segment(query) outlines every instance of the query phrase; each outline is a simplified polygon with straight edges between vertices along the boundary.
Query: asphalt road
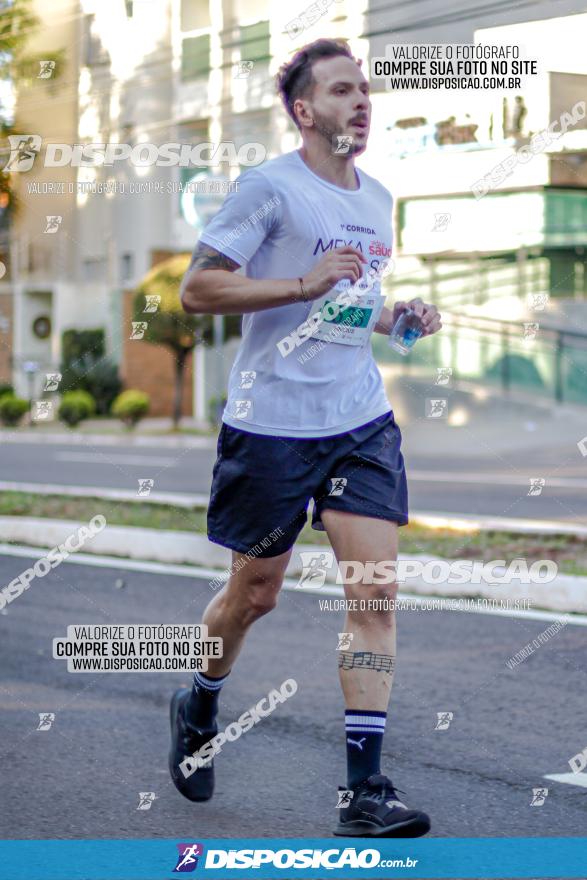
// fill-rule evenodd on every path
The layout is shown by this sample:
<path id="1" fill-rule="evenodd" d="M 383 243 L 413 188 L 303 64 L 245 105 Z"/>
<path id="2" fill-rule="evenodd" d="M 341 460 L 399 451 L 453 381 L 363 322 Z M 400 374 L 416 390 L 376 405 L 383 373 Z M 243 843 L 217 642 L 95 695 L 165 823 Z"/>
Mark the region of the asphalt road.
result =
<path id="1" fill-rule="evenodd" d="M 189 679 L 187 673 L 138 673 L 70 674 L 63 661 L 52 659 L 52 638 L 65 635 L 67 624 L 196 623 L 211 593 L 205 580 L 63 563 L 12 602 L 0 617 L 1 778 L 0 820 L 4 838 L 98 838 L 319 837 L 330 837 L 337 785 L 344 782 L 343 708 L 336 677 L 336 635 L 343 620 L 340 612 L 320 610 L 320 596 L 284 591 L 277 609 L 255 626 L 222 697 L 221 728 L 290 677 L 298 682 L 298 692 L 237 741 L 227 743 L 217 760 L 217 793 L 210 803 L 195 805 L 183 799 L 168 780 L 168 700 L 172 689 Z M 585 836 L 587 825 L 585 789 L 543 780 L 544 774 L 569 772 L 568 760 L 587 746 L 585 699 L 587 627 L 568 625 L 513 670 L 505 662 L 547 627 L 548 621 L 454 612 L 406 611 L 399 613 L 399 659 L 384 750 L 384 767 L 410 804 L 426 809 L 431 815 L 433 837 Z M 0 558 L 0 581 L 4 586 L 27 566 L 27 558 L 7 556 Z M 546 786 L 550 791 L 543 806 L 530 806 L 533 788 Z M 39 712 L 56 714 L 50 730 L 37 731 Z M 138 810 L 139 792 L 153 792 L 156 797 L 149 810 Z M 435 730 L 438 712 L 453 712 L 449 730 Z"/>
<path id="2" fill-rule="evenodd" d="M 580 456 L 574 443 L 563 439 L 558 444 L 551 439 L 542 445 L 505 451 L 479 442 L 464 453 L 443 435 L 441 444 L 431 435 L 429 444 L 405 430 L 403 448 L 408 476 L 410 509 L 415 510 L 558 520 L 583 523 L 587 520 L 587 459 Z M 167 446 L 111 446 L 91 444 L 3 443 L 0 456 L 0 480 L 5 481 L 121 489 L 136 493 L 139 479 L 149 478 L 154 480 L 153 492 L 208 493 L 215 456 L 215 440 L 211 440 L 208 448 L 175 448 Z M 530 478 L 544 477 L 545 483 L 540 495 L 528 496 Z"/>

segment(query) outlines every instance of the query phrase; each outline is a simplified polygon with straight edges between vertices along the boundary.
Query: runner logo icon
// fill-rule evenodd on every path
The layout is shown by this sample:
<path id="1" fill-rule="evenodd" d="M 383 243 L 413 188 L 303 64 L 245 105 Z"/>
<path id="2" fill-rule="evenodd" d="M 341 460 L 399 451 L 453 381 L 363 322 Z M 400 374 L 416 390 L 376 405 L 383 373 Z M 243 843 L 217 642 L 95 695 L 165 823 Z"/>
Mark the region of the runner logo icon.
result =
<path id="1" fill-rule="evenodd" d="M 325 583 L 327 572 L 331 567 L 333 562 L 333 555 L 331 551 L 320 552 L 318 551 L 301 551 L 300 554 L 302 565 L 302 572 L 297 587 L 301 589 L 321 587 Z"/>
<path id="2" fill-rule="evenodd" d="M 179 853 L 176 865 L 173 870 L 173 873 L 193 872 L 197 866 L 199 856 L 203 855 L 203 848 L 202 844 L 196 843 L 181 843 L 177 845 Z"/>

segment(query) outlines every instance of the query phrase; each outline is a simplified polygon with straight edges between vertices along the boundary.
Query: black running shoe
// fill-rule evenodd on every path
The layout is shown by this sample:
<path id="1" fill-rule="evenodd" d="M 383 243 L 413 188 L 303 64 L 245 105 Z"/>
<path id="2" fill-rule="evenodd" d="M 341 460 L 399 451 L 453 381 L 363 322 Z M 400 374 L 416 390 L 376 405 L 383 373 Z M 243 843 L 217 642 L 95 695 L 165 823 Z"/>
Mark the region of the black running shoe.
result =
<path id="1" fill-rule="evenodd" d="M 170 707 L 171 739 L 171 746 L 169 754 L 169 768 L 172 780 L 176 788 L 183 796 L 192 801 L 205 801 L 211 799 L 214 789 L 214 772 L 213 759 L 204 766 L 197 769 L 186 778 L 180 766 L 185 757 L 189 758 L 217 733 L 217 725 L 210 729 L 204 730 L 198 729 L 187 724 L 184 713 L 185 704 L 190 695 L 190 690 L 183 688 L 176 691 L 172 697 Z"/>
<path id="2" fill-rule="evenodd" d="M 371 776 L 356 788 L 349 806 L 340 810 L 340 820 L 334 831 L 334 835 L 360 837 L 398 837 L 405 838 L 418 837 L 427 833 L 431 826 L 429 817 L 425 813 L 407 808 L 398 798 L 397 791 L 388 777 L 378 774 Z"/>

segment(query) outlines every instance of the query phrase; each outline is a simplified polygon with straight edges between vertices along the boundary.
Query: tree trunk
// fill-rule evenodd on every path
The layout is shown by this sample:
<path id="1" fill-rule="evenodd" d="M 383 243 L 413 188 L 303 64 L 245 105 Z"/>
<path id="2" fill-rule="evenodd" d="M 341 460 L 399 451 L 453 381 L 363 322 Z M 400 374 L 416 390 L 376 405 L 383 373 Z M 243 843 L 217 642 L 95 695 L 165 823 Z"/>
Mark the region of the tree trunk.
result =
<path id="1" fill-rule="evenodd" d="M 187 352 L 184 348 L 177 353 L 176 364 L 175 385 L 174 394 L 173 417 L 173 427 L 177 428 L 181 418 L 182 398 L 184 371 Z"/>

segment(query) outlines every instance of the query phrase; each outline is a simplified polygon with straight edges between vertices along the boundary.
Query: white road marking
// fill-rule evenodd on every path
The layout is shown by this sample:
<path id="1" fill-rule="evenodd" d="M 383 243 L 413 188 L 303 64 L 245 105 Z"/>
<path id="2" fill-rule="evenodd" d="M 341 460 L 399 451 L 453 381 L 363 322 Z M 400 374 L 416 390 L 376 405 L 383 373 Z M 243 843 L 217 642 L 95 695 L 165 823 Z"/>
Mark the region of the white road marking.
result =
<path id="1" fill-rule="evenodd" d="M 83 452 L 56 452 L 53 456 L 55 460 L 66 462 L 78 462 L 96 464 L 122 464 L 132 466 L 147 466 L 172 467 L 177 466 L 178 462 L 177 458 L 159 456 L 139 455 L 115 453 Z"/>
<path id="2" fill-rule="evenodd" d="M 580 772 L 578 773 L 571 773 L 554 774 L 546 775 L 542 778 L 562 783 L 574 785 L 580 787 L 587 788 L 587 773 Z"/>
<path id="3" fill-rule="evenodd" d="M 68 563 L 124 570 L 144 571 L 148 573 L 163 574 L 205 579 L 214 579 L 221 576 L 226 569 L 221 569 L 134 560 L 110 556 L 101 556 L 90 554 L 74 553 L 60 564 Z M 464 613 L 493 615 L 545 621 L 557 621 L 564 617 L 569 625 L 587 626 L 587 615 L 545 611 L 487 608 L 477 608 L 468 612 L 458 611 L 453 612 L 447 608 L 452 613 Z M 321 587 L 298 589 L 298 579 L 285 578 L 282 589 L 299 593 L 344 598 L 344 592 L 341 586 L 326 584 Z M 48 548 L 42 549 L 10 544 L 0 544 L 0 555 L 30 558 L 41 558 L 47 554 Z M 418 605 L 443 598 L 439 596 L 413 595 L 398 592 L 398 600 L 411 601 Z M 459 597 L 443 597 L 453 599 Z"/>

